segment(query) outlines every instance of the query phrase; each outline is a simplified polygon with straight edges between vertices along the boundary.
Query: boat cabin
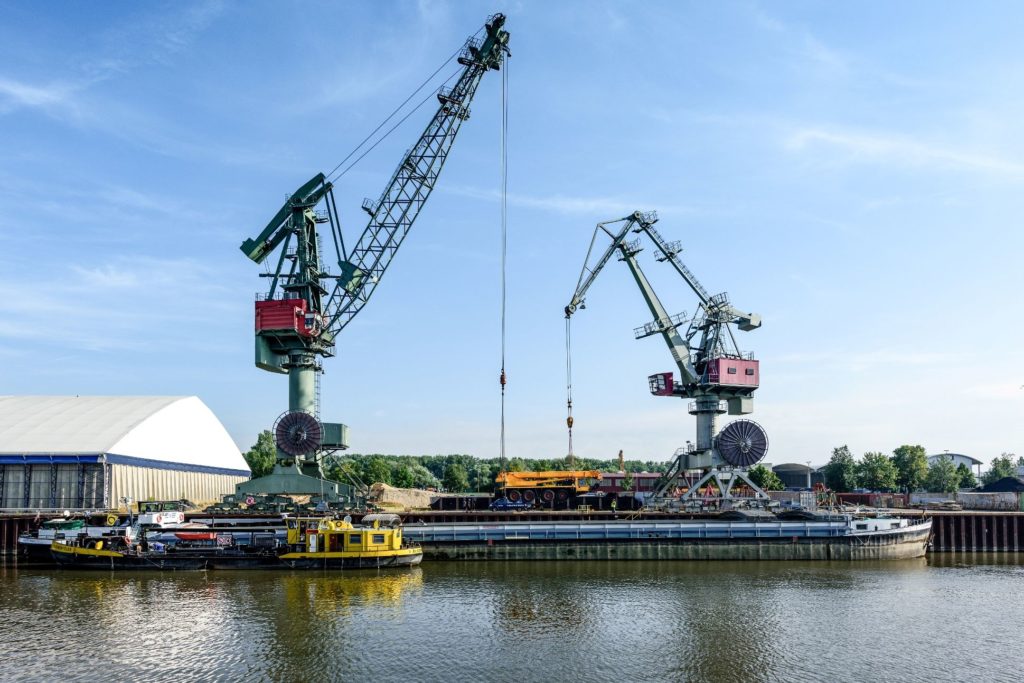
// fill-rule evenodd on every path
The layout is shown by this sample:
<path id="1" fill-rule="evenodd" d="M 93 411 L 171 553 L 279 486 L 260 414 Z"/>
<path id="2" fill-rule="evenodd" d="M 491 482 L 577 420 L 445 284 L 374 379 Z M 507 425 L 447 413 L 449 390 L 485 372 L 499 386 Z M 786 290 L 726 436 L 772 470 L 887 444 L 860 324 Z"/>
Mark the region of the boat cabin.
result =
<path id="1" fill-rule="evenodd" d="M 299 552 L 314 553 L 332 553 L 349 552 L 376 553 L 402 549 L 402 531 L 400 518 L 393 514 L 371 514 L 364 516 L 361 524 L 357 526 L 351 523 L 351 518 L 347 516 L 342 520 L 323 518 L 299 518 L 289 519 L 287 523 L 287 543 Z"/>

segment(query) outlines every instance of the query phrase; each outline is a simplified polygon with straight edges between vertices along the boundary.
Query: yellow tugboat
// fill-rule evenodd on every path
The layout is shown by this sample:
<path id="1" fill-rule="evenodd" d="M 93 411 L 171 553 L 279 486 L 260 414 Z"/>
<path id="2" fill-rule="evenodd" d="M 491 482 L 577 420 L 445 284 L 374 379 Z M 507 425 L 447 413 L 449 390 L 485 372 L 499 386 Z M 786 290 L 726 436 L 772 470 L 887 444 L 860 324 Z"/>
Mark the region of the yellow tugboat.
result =
<path id="1" fill-rule="evenodd" d="M 368 568 L 410 566 L 418 565 L 422 561 L 423 553 L 418 544 L 410 544 L 403 539 L 401 521 L 397 514 L 370 514 L 364 516 L 359 526 L 354 526 L 349 520 L 311 519 L 295 519 L 288 522 L 287 541 L 290 548 L 296 549 L 279 556 L 279 560 L 286 566 L 292 568 Z"/>

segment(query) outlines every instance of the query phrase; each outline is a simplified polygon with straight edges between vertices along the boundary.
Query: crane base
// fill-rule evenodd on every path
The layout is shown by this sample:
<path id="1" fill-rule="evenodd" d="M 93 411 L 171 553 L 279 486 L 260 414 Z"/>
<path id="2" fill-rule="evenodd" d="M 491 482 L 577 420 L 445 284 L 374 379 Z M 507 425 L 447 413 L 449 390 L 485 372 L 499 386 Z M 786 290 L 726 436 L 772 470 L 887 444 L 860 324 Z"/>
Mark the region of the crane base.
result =
<path id="1" fill-rule="evenodd" d="M 276 465 L 272 473 L 265 476 L 249 480 L 236 485 L 236 496 L 261 494 L 266 495 L 314 495 L 333 502 L 338 501 L 342 495 L 341 486 L 338 482 L 330 481 L 320 478 L 299 473 L 295 469 Z"/>

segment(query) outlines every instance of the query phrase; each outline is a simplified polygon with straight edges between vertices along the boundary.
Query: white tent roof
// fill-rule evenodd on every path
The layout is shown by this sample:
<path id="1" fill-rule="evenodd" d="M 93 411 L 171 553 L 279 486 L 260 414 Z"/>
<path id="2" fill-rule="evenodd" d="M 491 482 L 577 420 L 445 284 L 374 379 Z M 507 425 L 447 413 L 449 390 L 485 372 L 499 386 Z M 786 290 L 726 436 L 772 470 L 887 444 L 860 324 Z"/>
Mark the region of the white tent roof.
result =
<path id="1" fill-rule="evenodd" d="M 102 397 L 98 396 L 0 396 L 0 455 L 57 454 L 108 454 L 173 463 L 240 470 L 249 470 L 237 446 L 214 414 L 198 397 L 152 396 Z"/>

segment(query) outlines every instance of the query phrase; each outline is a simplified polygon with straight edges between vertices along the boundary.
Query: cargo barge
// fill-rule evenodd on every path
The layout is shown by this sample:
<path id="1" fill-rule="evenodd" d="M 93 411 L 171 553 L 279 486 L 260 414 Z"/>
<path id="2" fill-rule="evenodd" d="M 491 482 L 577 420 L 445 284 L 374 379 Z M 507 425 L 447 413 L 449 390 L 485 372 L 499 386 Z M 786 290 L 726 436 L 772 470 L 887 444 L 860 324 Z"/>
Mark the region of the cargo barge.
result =
<path id="1" fill-rule="evenodd" d="M 822 560 L 892 560 L 924 557 L 931 536 L 931 519 L 911 520 L 896 518 L 849 519 L 838 516 L 824 519 L 786 520 L 705 520 L 509 523 L 480 524 L 459 523 L 410 526 L 406 535 L 421 544 L 427 560 Z"/>

